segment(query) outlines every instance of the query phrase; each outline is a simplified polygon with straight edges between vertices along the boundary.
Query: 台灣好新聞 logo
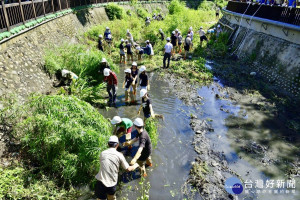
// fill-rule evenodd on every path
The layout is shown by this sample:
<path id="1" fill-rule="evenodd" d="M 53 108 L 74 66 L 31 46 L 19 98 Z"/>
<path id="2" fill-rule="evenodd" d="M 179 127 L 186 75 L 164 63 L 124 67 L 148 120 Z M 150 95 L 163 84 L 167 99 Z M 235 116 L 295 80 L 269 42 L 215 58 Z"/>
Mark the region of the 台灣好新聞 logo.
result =
<path id="1" fill-rule="evenodd" d="M 225 190 L 229 193 L 234 195 L 237 194 L 241 194 L 243 191 L 243 187 L 242 183 L 239 178 L 234 177 L 230 177 L 232 178 L 228 178 L 225 182 Z"/>

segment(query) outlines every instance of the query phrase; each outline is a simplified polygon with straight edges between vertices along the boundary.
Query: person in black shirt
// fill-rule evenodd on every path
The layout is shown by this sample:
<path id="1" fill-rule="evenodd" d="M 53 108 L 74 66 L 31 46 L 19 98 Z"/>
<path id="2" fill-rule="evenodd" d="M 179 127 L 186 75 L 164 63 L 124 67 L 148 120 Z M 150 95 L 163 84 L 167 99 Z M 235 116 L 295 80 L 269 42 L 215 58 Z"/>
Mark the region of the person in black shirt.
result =
<path id="1" fill-rule="evenodd" d="M 99 35 L 98 46 L 99 50 L 103 52 L 104 51 L 103 48 L 103 40 L 102 42 L 103 36 L 101 35 Z"/>
<path id="2" fill-rule="evenodd" d="M 122 63 L 126 64 L 125 57 L 125 53 L 124 48 L 125 50 L 124 43 L 124 39 L 121 39 L 121 44 L 119 45 L 120 53 L 120 63 L 124 62 Z"/>
<path id="3" fill-rule="evenodd" d="M 159 29 L 159 33 L 161 37 L 161 40 L 164 41 L 165 37 L 165 35 L 163 31 L 161 30 L 163 29 Z"/>
<path id="4" fill-rule="evenodd" d="M 126 46 L 125 46 L 127 50 L 127 58 L 129 62 L 131 57 L 131 59 L 132 63 L 133 61 L 133 55 L 132 48 L 132 44 L 127 41 L 129 40 L 125 40 Z"/>
<path id="5" fill-rule="evenodd" d="M 175 52 L 175 48 L 177 45 L 177 36 L 175 35 L 175 31 L 173 31 L 171 37 L 171 44 L 172 44 L 174 48 L 172 50 L 172 56 L 174 56 Z"/>
<path id="6" fill-rule="evenodd" d="M 147 90 L 143 89 L 140 92 L 140 96 L 142 99 L 142 103 L 138 111 L 138 115 L 140 115 L 141 108 L 142 110 L 143 108 L 144 117 L 144 121 L 149 118 L 151 117 L 155 117 L 154 114 L 154 112 L 152 106 L 151 101 L 147 92 Z"/>
<path id="7" fill-rule="evenodd" d="M 125 103 L 129 103 L 130 102 L 129 98 L 129 94 L 130 96 L 131 101 L 134 101 L 133 92 L 132 84 L 133 82 L 133 78 L 131 74 L 131 69 L 125 69 L 125 71 L 124 71 L 126 75 L 125 74 L 125 79 L 123 83 L 123 88 L 125 88 Z"/>
<path id="8" fill-rule="evenodd" d="M 151 157 L 152 147 L 151 140 L 148 133 L 147 132 L 144 128 L 144 123 L 142 119 L 140 118 L 136 118 L 133 123 L 134 123 L 136 130 L 132 133 L 136 132 L 138 133 L 136 138 L 135 138 L 128 142 L 123 143 L 123 146 L 127 146 L 131 145 L 136 142 L 139 141 L 139 148 L 136 154 L 132 160 L 131 159 L 130 165 L 134 165 L 137 162 L 139 165 L 141 169 L 141 175 L 145 177 L 147 176 L 147 174 L 145 168 L 145 161 L 148 166 L 152 166 L 152 162 Z"/>
<path id="9" fill-rule="evenodd" d="M 145 66 L 141 66 L 140 70 L 138 71 L 140 72 L 139 79 L 139 84 L 142 90 L 143 89 L 150 90 L 150 86 L 148 78 L 148 75 L 146 73 L 146 68 Z"/>
<path id="10" fill-rule="evenodd" d="M 138 81 L 137 78 L 138 80 L 138 75 L 139 71 L 137 67 L 137 63 L 135 62 L 133 62 L 132 65 L 131 70 L 131 74 L 133 78 L 133 82 L 132 84 L 133 90 L 133 94 L 135 98 L 136 95 L 137 85 Z M 135 102 L 135 99 L 134 100 Z"/>

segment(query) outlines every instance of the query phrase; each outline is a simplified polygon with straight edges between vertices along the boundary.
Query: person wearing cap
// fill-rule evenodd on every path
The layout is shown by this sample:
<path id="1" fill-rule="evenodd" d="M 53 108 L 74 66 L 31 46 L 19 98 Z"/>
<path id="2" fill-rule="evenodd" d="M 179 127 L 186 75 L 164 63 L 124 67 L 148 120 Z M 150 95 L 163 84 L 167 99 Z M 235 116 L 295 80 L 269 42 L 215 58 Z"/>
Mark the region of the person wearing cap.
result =
<path id="1" fill-rule="evenodd" d="M 125 88 L 125 103 L 129 103 L 130 102 L 129 99 L 129 95 L 130 97 L 131 103 L 134 103 L 135 101 L 133 93 L 132 82 L 133 84 L 133 78 L 131 74 L 131 69 L 126 69 L 124 70 L 125 74 L 125 78 L 123 84 L 123 88 Z"/>
<path id="2" fill-rule="evenodd" d="M 170 38 L 169 37 L 165 40 L 167 40 L 167 43 L 164 48 L 164 53 L 163 64 L 163 68 L 167 68 L 169 68 L 170 60 L 172 52 L 173 46 L 170 42 Z M 168 62 L 167 67 L 166 66 L 166 60 L 168 60 Z"/>
<path id="3" fill-rule="evenodd" d="M 102 42 L 103 36 L 101 35 L 99 35 L 98 45 L 98 49 L 103 52 L 104 51 L 103 48 L 103 40 Z"/>
<path id="4" fill-rule="evenodd" d="M 184 60 L 186 60 L 186 58 L 191 48 L 192 44 L 191 37 L 190 39 L 190 35 L 189 33 L 185 39 L 184 43 L 184 47 L 185 51 Z"/>
<path id="5" fill-rule="evenodd" d="M 200 47 L 202 47 L 202 43 L 204 39 L 205 40 L 207 41 L 207 37 L 205 35 L 205 30 L 204 32 L 203 27 L 200 27 L 199 31 L 198 31 L 200 38 Z"/>
<path id="6" fill-rule="evenodd" d="M 144 43 L 146 43 L 146 47 L 147 51 L 148 54 L 150 59 L 152 59 L 152 58 L 154 54 L 153 48 L 149 40 L 148 40 Z"/>
<path id="7" fill-rule="evenodd" d="M 140 92 L 140 98 L 142 98 L 142 103 L 138 111 L 138 115 L 140 115 L 141 110 L 143 109 L 144 117 L 144 121 L 149 118 L 152 117 L 154 117 L 154 112 L 152 106 L 151 101 L 147 92 L 147 90 L 143 89 Z"/>
<path id="8" fill-rule="evenodd" d="M 126 64 L 125 55 L 125 50 L 124 52 L 125 47 L 124 44 L 124 40 L 122 37 L 121 42 L 119 46 L 120 52 L 120 63 L 122 63 Z"/>
<path id="9" fill-rule="evenodd" d="M 173 45 L 172 52 L 172 56 L 174 56 L 175 52 L 175 48 L 177 44 L 177 38 L 175 34 L 175 31 L 173 31 L 171 35 L 171 44 Z"/>
<path id="10" fill-rule="evenodd" d="M 137 129 L 133 132 L 137 133 L 137 134 L 136 138 L 124 143 L 123 146 L 128 146 L 133 144 L 138 141 L 139 141 L 139 147 L 137 152 L 132 160 L 131 159 L 130 165 L 134 166 L 137 162 L 139 164 L 141 172 L 141 176 L 146 177 L 147 175 L 145 168 L 145 162 L 148 166 L 152 166 L 151 154 L 152 148 L 151 140 L 148 133 L 147 132 L 144 127 L 144 123 L 142 119 L 137 117 L 134 121 L 135 129 Z"/>
<path id="11" fill-rule="evenodd" d="M 134 61 L 132 64 L 131 70 L 131 74 L 133 78 L 132 89 L 133 87 L 133 94 L 135 98 L 136 95 L 137 87 L 138 79 L 137 81 L 139 71 L 137 65 L 136 61 L 135 63 Z"/>
<path id="12" fill-rule="evenodd" d="M 139 78 L 139 84 L 141 89 L 146 89 L 150 90 L 150 86 L 148 76 L 146 73 L 146 68 L 145 66 L 141 66 L 141 68 L 139 70 L 140 73 Z"/>
<path id="13" fill-rule="evenodd" d="M 128 41 L 130 41 L 133 46 L 134 43 L 133 37 L 129 29 L 127 29 L 126 38 L 127 36 Z"/>
<path id="14" fill-rule="evenodd" d="M 122 118 L 118 116 L 114 116 L 112 120 L 111 119 L 111 124 L 116 126 L 113 132 L 113 135 L 118 135 L 116 136 L 120 137 L 125 134 L 125 135 L 129 135 L 132 131 L 133 124 L 131 120 L 127 118 Z"/>
<path id="15" fill-rule="evenodd" d="M 97 198 L 97 199 L 101 199 L 116 200 L 116 196 L 115 196 L 117 185 L 118 179 L 118 175 L 120 166 L 127 171 L 133 171 L 139 166 L 137 163 L 131 166 L 128 163 L 125 158 L 123 154 L 117 151 L 117 149 L 119 145 L 119 141 L 117 137 L 115 136 L 111 136 L 108 141 L 108 149 L 101 152 L 99 159 L 100 161 L 100 167 L 99 171 L 95 177 L 97 181 L 96 183 L 95 190 L 95 194 Z"/>
<path id="16" fill-rule="evenodd" d="M 104 37 L 106 41 L 107 40 L 109 39 L 108 36 L 111 35 L 111 31 L 110 31 L 109 27 L 106 27 L 106 29 L 104 33 Z"/>
<path id="17" fill-rule="evenodd" d="M 141 46 L 140 48 L 140 45 L 136 43 L 135 44 L 136 53 L 138 61 L 141 61 L 142 59 L 142 55 L 144 54 L 144 50 Z"/>
<path id="18" fill-rule="evenodd" d="M 118 82 L 116 74 L 114 72 L 107 68 L 105 68 L 103 74 L 104 72 L 104 82 L 108 83 L 107 84 L 107 91 L 109 95 L 109 99 L 108 104 L 114 104 L 115 106 L 116 100 L 116 92 L 118 88 L 117 86 Z"/>
<path id="19" fill-rule="evenodd" d="M 57 84 L 53 84 L 54 87 L 67 86 L 69 86 L 78 79 L 78 76 L 74 73 L 68 70 L 64 69 L 62 70 L 61 71 L 60 78 L 60 82 Z"/>
<path id="20" fill-rule="evenodd" d="M 151 22 L 150 17 L 147 17 L 145 23 L 146 26 L 149 26 Z"/>
<path id="21" fill-rule="evenodd" d="M 217 25 L 216 34 L 217 39 L 222 31 L 222 29 L 220 25 L 220 24 Z"/>
<path id="22" fill-rule="evenodd" d="M 193 28 L 191 26 L 188 31 L 188 34 L 190 34 L 191 41 L 193 41 L 194 31 L 193 33 Z"/>
<path id="23" fill-rule="evenodd" d="M 183 39 L 180 30 L 178 33 L 178 38 L 177 36 L 178 44 L 177 42 L 178 46 L 179 51 L 178 49 L 178 51 L 179 55 L 182 51 L 181 47 L 182 45 L 182 39 Z"/>
<path id="24" fill-rule="evenodd" d="M 165 37 L 165 35 L 161 28 L 160 27 L 159 32 L 160 36 L 162 41 L 164 41 Z"/>
<path id="25" fill-rule="evenodd" d="M 99 73 L 104 72 L 105 67 L 106 68 L 110 69 L 109 63 L 107 62 L 106 58 L 102 58 L 100 65 L 99 69 L 100 67 L 99 72 L 101 72 Z"/>
<path id="26" fill-rule="evenodd" d="M 130 42 L 127 41 L 129 40 L 125 40 L 126 45 L 125 45 L 127 52 L 127 60 L 130 61 L 130 57 L 132 62 L 133 62 L 133 57 L 132 46 Z"/>

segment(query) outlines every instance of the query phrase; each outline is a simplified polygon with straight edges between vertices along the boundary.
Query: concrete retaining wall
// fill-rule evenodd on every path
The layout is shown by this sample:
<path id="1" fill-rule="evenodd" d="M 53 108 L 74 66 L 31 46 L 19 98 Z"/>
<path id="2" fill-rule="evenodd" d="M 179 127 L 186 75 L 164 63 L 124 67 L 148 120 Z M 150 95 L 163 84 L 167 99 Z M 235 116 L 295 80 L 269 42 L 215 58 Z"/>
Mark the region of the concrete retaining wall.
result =
<path id="1" fill-rule="evenodd" d="M 279 87 L 282 91 L 295 96 L 300 96 L 300 31 L 292 28 L 283 27 L 278 23 L 269 23 L 256 20 L 249 21 L 244 18 L 241 21 L 241 16 L 230 13 L 225 11 L 224 16 L 221 20 L 224 23 L 229 25 L 237 30 L 232 38 L 234 42 L 233 45 L 233 49 L 239 48 L 234 52 L 241 58 L 248 58 L 249 64 L 253 67 L 253 71 L 257 72 L 271 82 L 274 86 Z"/>
<path id="2" fill-rule="evenodd" d="M 104 7 L 78 11 L 61 17 L 38 26 L 11 39 L 0 45 L 0 96 L 3 97 L 4 95 L 16 93 L 20 97 L 27 97 L 31 92 L 44 93 L 53 90 L 52 85 L 52 79 L 43 71 L 44 59 L 43 60 L 44 50 L 53 45 L 59 45 L 65 42 L 70 42 L 77 43 L 76 36 L 77 35 L 87 30 L 90 26 L 95 25 L 108 20 Z M 158 3 L 159 4 L 142 4 L 150 13 L 154 9 L 159 7 L 163 13 L 167 11 L 166 5 Z M 127 5 L 124 5 L 125 10 L 134 8 Z"/>

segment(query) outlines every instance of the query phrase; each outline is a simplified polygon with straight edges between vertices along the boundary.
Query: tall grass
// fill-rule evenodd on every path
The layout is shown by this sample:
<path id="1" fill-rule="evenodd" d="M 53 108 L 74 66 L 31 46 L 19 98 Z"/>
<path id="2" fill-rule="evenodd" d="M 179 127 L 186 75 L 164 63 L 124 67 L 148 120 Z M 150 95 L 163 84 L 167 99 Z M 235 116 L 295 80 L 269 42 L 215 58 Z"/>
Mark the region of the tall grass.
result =
<path id="1" fill-rule="evenodd" d="M 1 111 L 6 113 L 6 118 L 11 124 L 15 124 L 13 132 L 14 137 L 21 141 L 22 148 L 22 155 L 46 174 L 57 179 L 62 183 L 68 183 L 76 184 L 89 183 L 93 178 L 99 168 L 99 155 L 102 150 L 106 149 L 108 136 L 111 134 L 111 127 L 109 121 L 102 116 L 98 111 L 89 104 L 73 96 L 53 95 L 55 96 L 32 96 L 27 103 L 20 109 L 8 107 Z M 7 114 L 12 112 L 16 113 L 13 115 Z M 12 116 L 8 119 L 7 116 Z"/>
<path id="2" fill-rule="evenodd" d="M 158 140 L 159 133 L 158 132 L 158 120 L 154 118 L 148 118 L 145 123 L 145 128 L 149 135 L 150 136 L 151 142 L 153 146 L 153 148 L 156 148 Z"/>

